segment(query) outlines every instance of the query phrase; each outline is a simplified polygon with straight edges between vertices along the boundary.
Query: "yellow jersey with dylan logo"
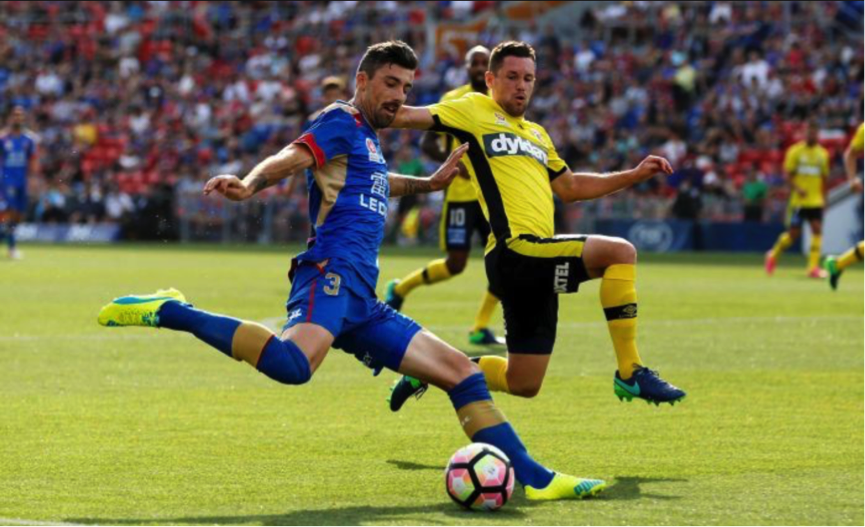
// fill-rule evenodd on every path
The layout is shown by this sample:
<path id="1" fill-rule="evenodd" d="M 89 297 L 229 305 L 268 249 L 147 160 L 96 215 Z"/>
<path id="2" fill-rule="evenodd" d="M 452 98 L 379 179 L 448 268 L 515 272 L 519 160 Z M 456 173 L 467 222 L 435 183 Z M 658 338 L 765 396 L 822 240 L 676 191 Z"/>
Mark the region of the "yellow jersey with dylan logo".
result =
<path id="1" fill-rule="evenodd" d="M 445 197 L 445 202 L 473 202 L 478 200 L 478 195 L 469 179 L 457 176 L 446 190 Z M 475 93 L 469 83 L 444 94 L 440 100 L 442 102 L 458 99 L 469 93 Z M 442 139 L 445 141 L 445 152 L 450 153 L 458 144 L 453 137 L 445 134 Z"/>
<path id="2" fill-rule="evenodd" d="M 539 125 L 519 117 L 510 116 L 489 96 L 477 93 L 469 93 L 461 98 L 442 102 L 428 108 L 434 119 L 433 131 L 450 134 L 460 143 L 470 143 L 466 164 L 483 210 L 493 232 L 488 249 L 492 248 L 495 240 L 506 241 L 523 234 L 546 238 L 554 236 L 554 209 L 551 182 L 567 170 L 567 165 L 559 156 L 547 132 Z"/>
<path id="3" fill-rule="evenodd" d="M 824 207 L 824 181 L 829 173 L 829 155 L 827 150 L 818 144 L 810 147 L 804 140 L 791 146 L 786 153 L 784 163 L 784 169 L 792 179 L 792 183 L 803 190 L 806 194 L 802 195 L 795 191 L 791 191 L 790 206 L 796 208 L 819 208 Z"/>

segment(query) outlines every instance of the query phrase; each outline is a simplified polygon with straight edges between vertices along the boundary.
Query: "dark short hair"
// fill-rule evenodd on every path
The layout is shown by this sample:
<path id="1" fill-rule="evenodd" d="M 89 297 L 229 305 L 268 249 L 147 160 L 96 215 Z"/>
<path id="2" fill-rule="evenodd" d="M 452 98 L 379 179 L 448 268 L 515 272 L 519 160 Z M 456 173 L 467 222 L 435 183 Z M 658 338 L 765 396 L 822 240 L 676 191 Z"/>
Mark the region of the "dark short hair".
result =
<path id="1" fill-rule="evenodd" d="M 393 40 L 372 45 L 367 49 L 360 62 L 358 68 L 358 72 L 364 71 L 369 78 L 373 78 L 376 71 L 382 67 L 390 64 L 411 70 L 416 70 L 418 66 L 418 59 L 414 51 L 409 45 L 402 41 L 397 40 Z"/>
<path id="2" fill-rule="evenodd" d="M 497 73 L 506 57 L 511 56 L 522 58 L 530 58 L 536 62 L 536 57 L 535 52 L 531 45 L 520 41 L 507 41 L 499 44 L 493 49 L 490 57 L 489 70 L 494 73 Z"/>

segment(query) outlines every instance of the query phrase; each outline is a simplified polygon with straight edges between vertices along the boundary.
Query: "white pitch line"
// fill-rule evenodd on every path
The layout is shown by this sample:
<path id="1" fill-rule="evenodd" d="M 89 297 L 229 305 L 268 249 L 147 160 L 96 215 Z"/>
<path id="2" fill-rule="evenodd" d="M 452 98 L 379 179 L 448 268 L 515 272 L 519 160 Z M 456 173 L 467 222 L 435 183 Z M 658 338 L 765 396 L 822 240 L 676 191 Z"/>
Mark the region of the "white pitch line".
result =
<path id="1" fill-rule="evenodd" d="M 741 317 L 714 317 L 694 319 L 640 320 L 640 326 L 676 326 L 696 324 L 740 323 L 791 323 L 829 321 L 844 321 L 865 320 L 865 317 L 854 315 L 817 315 L 810 316 Z M 146 334 L 113 335 L 109 334 L 63 335 L 22 335 L 0 336 L 0 342 L 10 342 L 53 340 L 95 341 L 128 340 L 141 340 L 159 338 L 164 338 L 161 333 L 158 337 L 151 332 Z M 575 329 L 607 326 L 605 321 L 593 321 L 591 322 L 559 322 L 558 329 Z M 278 332 L 285 320 L 285 317 L 271 317 L 258 322 Z M 467 325 L 430 325 L 424 327 L 433 331 L 457 331 L 466 329 Z M 166 331 L 165 336 L 171 334 Z"/>
<path id="2" fill-rule="evenodd" d="M 12 518 L 4 518 L 0 517 L 0 525 L 27 526 L 79 526 L 85 524 L 80 524 L 63 522 L 43 521 Z"/>

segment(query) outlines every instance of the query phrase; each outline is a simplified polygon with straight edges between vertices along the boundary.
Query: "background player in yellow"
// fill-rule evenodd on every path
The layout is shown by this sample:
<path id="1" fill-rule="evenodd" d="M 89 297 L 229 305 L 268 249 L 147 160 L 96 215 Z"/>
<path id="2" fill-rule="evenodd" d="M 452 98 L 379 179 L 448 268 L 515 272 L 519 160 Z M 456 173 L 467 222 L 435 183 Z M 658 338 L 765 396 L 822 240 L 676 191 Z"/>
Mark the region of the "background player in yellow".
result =
<path id="1" fill-rule="evenodd" d="M 635 169 L 609 174 L 573 173 L 558 155 L 544 127 L 523 118 L 534 90 L 536 63 L 533 47 L 523 42 L 504 42 L 493 49 L 485 79 L 491 95 L 476 93 L 424 108 L 401 107 L 392 127 L 424 129 L 451 134 L 461 143 L 470 144 L 468 170 L 493 233 L 489 239 L 485 257 L 487 275 L 493 292 L 502 300 L 509 358 L 489 356 L 477 360 L 491 389 L 531 398 L 540 391 L 554 346 L 558 316 L 558 294 L 576 292 L 581 282 L 601 277 L 600 297 L 619 365 L 614 377 L 614 393 L 621 399 L 641 398 L 653 403 L 680 401 L 686 393 L 660 378 L 656 372 L 644 367 L 636 346 L 637 305 L 635 283 L 636 248 L 624 239 L 593 235 L 554 236 L 554 193 L 565 202 L 599 198 L 663 173 L 673 173 L 670 164 L 663 158 L 648 155 Z M 404 400 L 417 391 L 404 377 L 392 394 L 391 409 L 399 409 L 394 398 Z"/>
<path id="2" fill-rule="evenodd" d="M 851 189 L 857 192 L 862 192 L 862 184 L 857 177 L 857 160 L 862 154 L 865 141 L 863 137 L 863 128 L 865 124 L 860 124 L 850 144 L 844 154 L 844 163 L 846 175 Z M 863 241 L 859 243 L 840 256 L 827 256 L 825 264 L 825 268 L 829 275 L 829 282 L 832 289 L 836 290 L 841 275 L 844 269 L 853 263 L 863 261 Z"/>
<path id="3" fill-rule="evenodd" d="M 387 286 L 385 302 L 396 310 L 400 310 L 406 297 L 417 287 L 439 283 L 463 272 L 468 261 L 473 236 L 476 231 L 485 243 L 491 231 L 481 209 L 476 192 L 469 178 L 468 172 L 463 171 L 445 192 L 445 198 L 440 221 L 440 247 L 447 253 L 445 258 L 432 261 L 422 268 L 414 271 L 401 279 L 392 280 Z M 490 53 L 485 46 L 475 46 L 467 52 L 465 65 L 470 82 L 445 94 L 440 101 L 459 99 L 469 93 L 488 93 L 484 76 L 488 65 Z M 484 296 L 469 335 L 469 343 L 483 345 L 504 344 L 503 340 L 496 337 L 489 327 L 491 315 L 500 300 L 488 290 Z M 445 160 L 455 145 L 455 141 L 451 136 L 427 131 L 421 142 L 422 151 L 435 161 Z"/>
<path id="4" fill-rule="evenodd" d="M 818 144 L 818 124 L 812 121 L 808 123 L 806 139 L 790 146 L 786 153 L 784 163 L 784 171 L 790 185 L 791 193 L 788 207 L 787 230 L 781 234 L 773 247 L 765 255 L 765 267 L 767 274 L 772 275 L 780 255 L 800 237 L 803 222 L 807 221 L 811 229 L 811 241 L 807 266 L 808 277 L 823 278 L 826 274 L 819 265 L 822 240 L 822 229 L 823 209 L 825 205 L 826 179 L 829 173 L 829 155 L 827 150 Z"/>

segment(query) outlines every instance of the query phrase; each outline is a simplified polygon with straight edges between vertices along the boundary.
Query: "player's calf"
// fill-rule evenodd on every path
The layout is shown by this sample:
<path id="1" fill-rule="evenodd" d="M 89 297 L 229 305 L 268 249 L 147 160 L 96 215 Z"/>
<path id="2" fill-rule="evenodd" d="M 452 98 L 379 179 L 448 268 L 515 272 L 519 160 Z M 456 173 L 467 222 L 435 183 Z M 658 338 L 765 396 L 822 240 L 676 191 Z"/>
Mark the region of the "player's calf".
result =
<path id="1" fill-rule="evenodd" d="M 270 378 L 284 384 L 304 384 L 310 380 L 312 373 L 309 360 L 298 345 L 288 339 L 280 340 L 271 330 L 260 324 L 197 310 L 190 305 L 178 302 L 166 303 L 160 310 L 158 322 L 160 327 L 189 332 L 228 356 L 240 361 L 246 362 Z"/>

